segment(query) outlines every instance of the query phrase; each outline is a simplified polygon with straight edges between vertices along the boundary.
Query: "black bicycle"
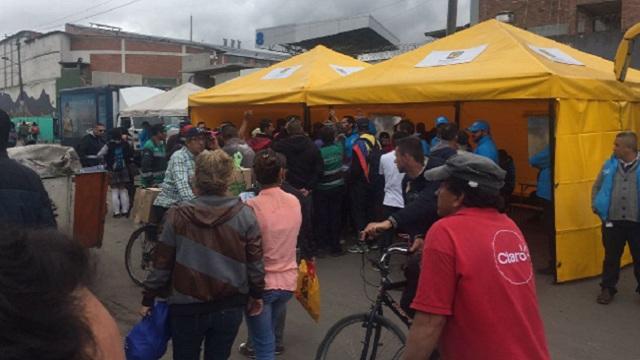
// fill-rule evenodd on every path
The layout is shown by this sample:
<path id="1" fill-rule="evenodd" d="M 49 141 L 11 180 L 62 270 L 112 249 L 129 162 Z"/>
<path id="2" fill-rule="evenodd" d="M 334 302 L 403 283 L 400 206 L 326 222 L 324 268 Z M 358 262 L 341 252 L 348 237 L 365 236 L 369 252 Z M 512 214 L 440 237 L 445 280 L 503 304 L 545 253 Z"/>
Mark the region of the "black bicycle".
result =
<path id="1" fill-rule="evenodd" d="M 383 308 L 385 307 L 391 310 L 408 328 L 411 323 L 411 319 L 401 308 L 399 304 L 389 295 L 389 291 L 403 288 L 407 281 L 393 282 L 390 278 L 390 260 L 392 255 L 397 254 L 409 255 L 408 247 L 406 243 L 391 245 L 382 255 L 378 261 L 368 259 L 380 273 L 380 283 L 378 287 L 378 294 L 368 313 L 353 314 L 340 320 L 329 329 L 318 349 L 315 360 L 358 359 L 363 360 L 372 359 L 391 360 L 400 358 L 404 350 L 406 339 L 404 332 L 395 324 L 383 315 Z M 364 268 L 364 253 L 363 255 L 363 272 Z"/>
<path id="2" fill-rule="evenodd" d="M 152 269 L 154 253 L 158 243 L 159 231 L 159 224 L 149 223 L 143 225 L 132 233 L 127 244 L 125 252 L 125 264 L 127 272 L 132 280 L 136 285 L 141 286 L 143 282 Z"/>

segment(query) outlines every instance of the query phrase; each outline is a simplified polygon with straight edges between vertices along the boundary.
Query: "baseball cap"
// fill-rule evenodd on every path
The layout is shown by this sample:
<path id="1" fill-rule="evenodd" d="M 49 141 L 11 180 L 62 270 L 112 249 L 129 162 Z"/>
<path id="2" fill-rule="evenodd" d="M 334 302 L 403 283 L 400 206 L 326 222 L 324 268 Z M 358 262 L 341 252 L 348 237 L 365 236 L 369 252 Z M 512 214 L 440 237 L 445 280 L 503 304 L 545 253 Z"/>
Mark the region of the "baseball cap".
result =
<path id="1" fill-rule="evenodd" d="M 369 128 L 369 120 L 370 119 L 362 117 L 364 118 L 359 118 L 356 120 L 357 128 L 360 130 L 368 130 Z"/>
<path id="2" fill-rule="evenodd" d="M 205 135 L 205 131 L 202 129 L 196 127 L 192 127 L 186 131 L 184 136 L 185 136 L 186 139 L 188 139 L 199 136 L 203 136 Z"/>
<path id="3" fill-rule="evenodd" d="M 448 118 L 444 116 L 439 116 L 436 120 L 436 127 L 441 125 L 448 124 L 449 122 Z"/>
<path id="4" fill-rule="evenodd" d="M 449 158 L 444 165 L 426 171 L 424 175 L 427 180 L 432 181 L 441 181 L 453 177 L 467 181 L 468 185 L 473 188 L 481 188 L 491 192 L 498 193 L 504 185 L 504 180 L 506 172 L 491 160 L 485 157 L 468 152 L 461 151 Z"/>
<path id="5" fill-rule="evenodd" d="M 188 125 L 181 126 L 180 130 L 180 134 L 183 136 L 186 136 L 187 132 L 194 128 L 191 124 L 186 124 Z"/>
<path id="6" fill-rule="evenodd" d="M 485 130 L 485 131 L 490 129 L 490 127 L 488 123 L 484 120 L 477 120 L 468 128 L 467 129 L 468 131 L 473 132 L 481 131 Z"/>

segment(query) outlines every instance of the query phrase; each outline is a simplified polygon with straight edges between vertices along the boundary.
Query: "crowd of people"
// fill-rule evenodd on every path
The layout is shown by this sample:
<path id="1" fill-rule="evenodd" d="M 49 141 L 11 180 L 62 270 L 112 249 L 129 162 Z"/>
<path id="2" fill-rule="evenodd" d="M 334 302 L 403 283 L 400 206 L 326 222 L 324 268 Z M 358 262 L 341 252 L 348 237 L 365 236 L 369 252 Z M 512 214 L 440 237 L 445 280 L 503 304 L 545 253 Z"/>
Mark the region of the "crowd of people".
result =
<path id="1" fill-rule="evenodd" d="M 249 336 L 239 349 L 243 355 L 269 360 L 285 350 L 284 331 L 287 304 L 296 288 L 298 256 L 312 262 L 323 256 L 343 256 L 346 250 L 356 253 L 382 249 L 397 241 L 407 241 L 411 253 L 404 267 L 407 280 L 400 306 L 413 318 L 404 359 L 425 359 L 437 349 L 443 358 L 549 359 L 537 298 L 531 256 L 521 230 L 504 212 L 515 170 L 512 159 L 501 154 L 493 140 L 488 122 L 479 119 L 464 131 L 444 116 L 436 118 L 434 130 L 403 118 L 390 129 L 378 132 L 374 123 L 365 117 L 345 116 L 338 120 L 332 111 L 328 119 L 307 135 L 302 119 L 292 116 L 274 122 L 263 118 L 256 129 L 247 134 L 252 113 L 246 112 L 240 124 L 224 123 L 212 131 L 203 124 L 183 124 L 178 133 L 169 136 L 163 125 L 148 126 L 141 149 L 140 176 L 143 186 L 161 188 L 153 206 L 154 220 L 162 224 L 151 272 L 145 281 L 140 316 L 148 316 L 159 297 L 170 303 L 170 324 L 174 359 L 217 359 L 228 358 L 244 317 Z M 71 359 L 123 359 L 122 343 L 114 320 L 87 288 L 91 275 L 88 253 L 57 231 L 51 202 L 35 172 L 7 158 L 11 127 L 8 114 L 0 112 L 0 177 L 0 248 L 11 253 L 0 262 L 0 315 L 9 324 L 21 323 L 20 332 L 0 332 L 0 345 L 10 359 L 30 358 L 43 350 Z M 593 189 L 592 208 L 602 218 L 605 255 L 599 303 L 608 305 L 616 294 L 622 250 L 629 242 L 640 293 L 639 198 L 640 169 L 636 134 L 622 131 L 616 138 L 613 157 L 605 163 Z M 135 157 L 128 139 L 120 129 L 109 130 L 109 141 L 104 140 L 105 127 L 99 123 L 82 141 L 78 149 L 84 167 L 104 164 L 111 174 L 113 216 L 129 213 L 128 190 L 136 174 L 132 167 Z M 531 158 L 529 163 L 540 170 L 537 194 L 552 211 L 549 146 Z M 231 196 L 228 191 L 237 164 L 254 170 L 255 184 L 250 197 Z M 52 334 L 39 342 L 29 340 L 41 331 Z M 66 332 L 45 329 L 66 323 Z M 26 293 L 36 294 L 30 302 L 21 302 Z M 49 317 L 52 306 L 57 314 L 49 320 L 34 320 Z"/>

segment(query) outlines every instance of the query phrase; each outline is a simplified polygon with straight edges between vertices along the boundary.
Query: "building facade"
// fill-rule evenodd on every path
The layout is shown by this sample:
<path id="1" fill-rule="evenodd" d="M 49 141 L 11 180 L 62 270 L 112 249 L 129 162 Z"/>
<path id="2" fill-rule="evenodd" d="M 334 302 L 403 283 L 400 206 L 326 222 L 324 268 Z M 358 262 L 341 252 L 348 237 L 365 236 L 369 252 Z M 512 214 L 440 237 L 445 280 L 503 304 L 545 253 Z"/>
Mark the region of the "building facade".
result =
<path id="1" fill-rule="evenodd" d="M 55 113 L 57 95 L 60 90 L 74 87 L 111 85 L 126 86 L 147 86 L 170 88 L 193 79 L 194 74 L 185 72 L 183 63 L 194 56 L 205 57 L 212 66 L 240 63 L 245 68 L 268 66 L 285 58 L 285 56 L 271 53 L 140 34 L 127 32 L 111 27 L 95 27 L 67 24 L 64 31 L 45 33 L 22 31 L 0 41 L 0 49 L 2 72 L 0 76 L 0 107 L 15 116 L 27 117 L 32 116 L 51 115 Z M 215 79 L 206 84 L 215 84 Z"/>
<path id="2" fill-rule="evenodd" d="M 473 8 L 478 13 L 478 21 L 496 18 L 527 30 L 569 45 L 578 49 L 613 61 L 619 43 L 625 31 L 640 21 L 640 0 L 474 0 Z M 631 67 L 640 68 L 640 54 L 636 51 L 632 56 Z"/>
<path id="3" fill-rule="evenodd" d="M 636 0 L 478 0 L 479 21 L 481 21 L 499 16 L 517 26 L 544 36 L 558 36 L 588 34 L 596 32 L 623 32 L 636 23 L 640 21 L 640 1 Z"/>

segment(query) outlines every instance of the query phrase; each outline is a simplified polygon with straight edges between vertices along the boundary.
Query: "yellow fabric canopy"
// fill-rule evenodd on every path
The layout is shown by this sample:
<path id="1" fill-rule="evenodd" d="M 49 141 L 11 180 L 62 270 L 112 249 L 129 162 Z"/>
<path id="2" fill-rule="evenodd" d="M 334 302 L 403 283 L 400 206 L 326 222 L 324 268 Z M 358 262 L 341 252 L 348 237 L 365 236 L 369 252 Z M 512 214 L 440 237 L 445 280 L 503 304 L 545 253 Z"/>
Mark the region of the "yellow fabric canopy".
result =
<path id="1" fill-rule="evenodd" d="M 250 74 L 221 84 L 199 93 L 194 94 L 189 97 L 189 106 L 193 108 L 197 107 L 217 105 L 248 104 L 256 105 L 306 103 L 306 94 L 308 90 L 330 81 L 335 80 L 370 66 L 369 64 L 362 62 L 319 45 L 314 49 Z"/>
<path id="2" fill-rule="evenodd" d="M 612 62 L 580 51 L 565 45 L 495 20 L 489 20 L 455 34 L 436 41 L 345 78 L 337 80 L 311 90 L 308 97 L 308 105 L 371 104 L 383 104 L 449 101 L 518 99 L 560 99 L 637 100 L 640 87 L 640 72 L 630 69 L 625 83 L 616 82 Z M 420 62 L 439 51 L 451 58 L 440 61 L 445 64 L 459 56 L 464 57 L 461 51 L 482 47 L 487 46 L 473 61 L 453 65 L 417 67 Z M 583 65 L 569 65 L 561 62 L 564 54 Z"/>
<path id="3" fill-rule="evenodd" d="M 639 131 L 640 124 L 640 71 L 629 69 L 625 83 L 616 81 L 612 62 L 500 22 L 490 20 L 352 75 L 326 84 L 310 91 L 306 100 L 315 112 L 333 105 L 336 109 L 381 106 L 396 106 L 399 110 L 409 106 L 421 106 L 427 109 L 436 105 L 457 104 L 456 114 L 463 129 L 480 117 L 490 122 L 494 139 L 500 148 L 508 150 L 516 164 L 517 181 L 522 185 L 535 180 L 535 170 L 528 163 L 528 122 L 530 118 L 542 117 L 549 119 L 554 148 L 553 192 L 555 201 L 556 280 L 560 282 L 598 275 L 602 268 L 603 250 L 600 230 L 601 222 L 591 211 L 591 187 L 605 159 L 611 156 L 611 149 L 616 133 L 623 130 Z M 630 257 L 626 251 L 622 263 L 629 263 Z"/>

